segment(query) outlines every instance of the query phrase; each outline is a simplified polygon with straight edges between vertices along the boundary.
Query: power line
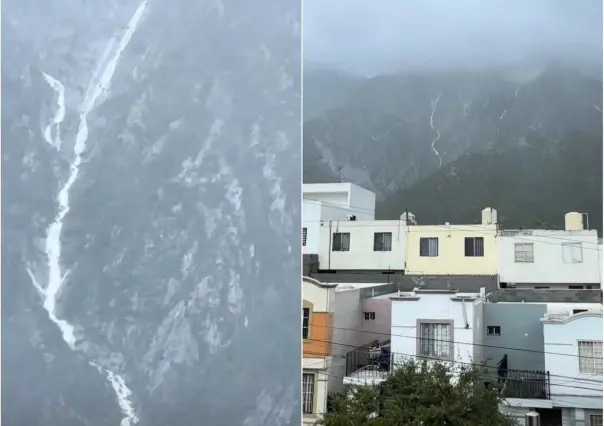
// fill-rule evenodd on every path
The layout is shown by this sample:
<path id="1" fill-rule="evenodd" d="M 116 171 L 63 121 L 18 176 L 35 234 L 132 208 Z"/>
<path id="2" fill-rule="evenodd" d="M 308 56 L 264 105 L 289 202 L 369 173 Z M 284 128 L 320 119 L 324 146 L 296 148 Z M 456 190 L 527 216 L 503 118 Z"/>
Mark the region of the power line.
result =
<path id="1" fill-rule="evenodd" d="M 505 350 L 532 353 L 545 354 L 587 359 L 598 359 L 602 360 L 602 357 L 588 357 L 571 354 L 560 353 L 534 350 L 530 349 L 512 348 L 500 346 L 475 343 L 456 341 L 443 339 L 427 338 L 416 336 L 411 336 L 388 333 L 363 330 L 330 326 L 326 325 L 313 324 L 313 327 L 317 327 L 330 328 L 336 330 L 341 330 L 380 335 L 392 337 L 398 337 L 423 340 L 443 342 L 471 346 L 501 349 Z M 391 325 L 391 327 L 408 327 L 404 325 Z"/>
<path id="2" fill-rule="evenodd" d="M 508 376 L 504 378 L 508 381 L 513 381 L 525 383 L 533 383 L 537 384 L 544 383 L 544 379 L 516 378 Z M 602 392 L 602 389 L 587 387 L 583 386 L 563 385 L 556 383 L 551 384 L 551 380 L 549 384 L 561 388 L 587 390 Z M 441 362 L 457 365 L 461 365 L 470 367 L 489 368 L 497 368 L 495 367 L 490 367 L 480 364 L 469 363 L 460 361 L 443 361 Z M 391 356 L 395 355 L 407 357 L 414 359 L 433 361 L 432 358 L 424 356 L 400 353 L 391 352 Z M 316 352 L 305 351 L 304 354 L 319 356 L 327 356 L 346 359 L 346 356 L 336 355 L 327 355 Z M 406 363 L 394 362 L 388 363 L 391 367 L 390 371 L 384 371 L 385 375 L 391 372 L 398 367 L 404 366 Z M 480 374 L 480 378 L 498 379 L 502 378 L 498 375 Z M 325 371 L 321 373 L 338 378 L 352 377 L 350 376 L 344 376 Z M 306 365 L 305 369 L 314 369 L 312 365 Z M 317 369 L 322 366 L 323 362 L 317 362 Z M 594 383 L 601 386 L 602 382 L 600 381 L 594 381 Z M 560 377 L 555 375 L 550 374 L 549 377 Z"/>
<path id="3" fill-rule="evenodd" d="M 359 206 L 349 206 L 345 204 L 306 198 L 302 199 L 312 203 L 323 204 L 352 213 L 351 209 L 364 210 L 374 214 L 376 210 L 364 208 Z M 588 244 L 601 245 L 597 242 L 592 242 L 561 237 L 544 235 L 540 235 L 539 238 L 544 238 L 558 240 L 568 242 L 572 242 Z M 490 233 L 485 232 L 486 235 L 491 235 L 498 236 L 500 232 L 504 232 L 507 230 L 503 228 L 492 230 L 494 229 L 474 224 L 469 224 L 464 226 L 470 226 L 474 229 L 481 229 L 491 231 Z M 346 225 L 338 223 L 338 226 L 343 227 L 378 227 L 391 226 L 401 226 L 394 224 L 383 224 L 377 223 Z M 456 228 L 455 225 L 435 224 L 431 225 L 411 225 L 414 226 L 437 226 L 448 227 L 448 229 L 437 230 L 434 232 L 447 232 L 450 230 L 459 230 L 468 231 L 468 229 L 460 228 Z M 515 236 L 516 239 L 531 241 L 546 242 L 533 238 L 524 238 Z M 317 220 L 313 221 L 304 221 L 305 223 L 312 222 L 327 222 L 322 220 Z M 352 221 L 340 220 L 342 221 L 331 221 L 334 222 L 341 222 L 348 223 Z M 512 229 L 506 231 L 523 231 L 521 230 L 513 229 Z M 393 219 L 389 221 L 395 221 L 398 219 Z M 380 222 L 380 220 L 376 220 L 375 222 Z"/>

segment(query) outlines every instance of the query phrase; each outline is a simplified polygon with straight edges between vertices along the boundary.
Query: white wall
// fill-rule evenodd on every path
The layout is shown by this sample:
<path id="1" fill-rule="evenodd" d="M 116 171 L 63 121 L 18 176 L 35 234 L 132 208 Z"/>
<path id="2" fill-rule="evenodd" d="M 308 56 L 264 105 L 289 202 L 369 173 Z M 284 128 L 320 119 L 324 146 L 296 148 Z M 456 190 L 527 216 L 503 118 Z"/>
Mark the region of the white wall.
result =
<path id="1" fill-rule="evenodd" d="M 417 319 L 441 319 L 454 321 L 453 340 L 456 342 L 454 346 L 455 361 L 466 362 L 472 362 L 474 337 L 474 305 L 473 301 L 464 301 L 469 328 L 466 328 L 462 306 L 462 302 L 451 300 L 455 293 L 439 294 L 418 293 L 419 300 L 392 300 L 392 326 L 391 349 L 394 354 L 403 354 L 416 355 L 417 349 Z M 463 294 L 468 297 L 478 297 L 478 294 Z"/>
<path id="2" fill-rule="evenodd" d="M 356 185 L 351 185 L 350 191 L 350 207 L 358 211 L 357 220 L 375 220 L 376 198 L 375 193 L 374 193 Z"/>
<path id="3" fill-rule="evenodd" d="M 319 256 L 320 269 L 343 270 L 403 270 L 405 259 L 405 226 L 400 220 L 383 221 L 339 221 L 331 222 L 331 229 L 329 223 L 325 223 L 320 231 Z M 374 245 L 374 234 L 380 232 L 392 232 L 392 251 L 373 251 Z M 332 251 L 332 235 L 337 232 L 350 233 L 350 251 Z"/>
<path id="4" fill-rule="evenodd" d="M 360 294 L 359 289 L 352 289 L 340 290 L 336 289 L 334 304 L 333 340 L 332 351 L 333 357 L 330 372 L 334 379 L 330 381 L 329 392 L 338 392 L 343 390 L 343 378 L 346 374 L 346 353 L 352 350 L 359 345 L 359 331 L 362 326 L 361 320 L 362 318 Z"/>
<path id="5" fill-rule="evenodd" d="M 318 254 L 320 239 L 320 231 L 322 226 L 331 220 L 345 220 L 348 214 L 357 214 L 350 209 L 338 208 L 326 204 L 322 202 L 317 202 L 309 200 L 303 200 L 303 227 L 307 228 L 307 239 L 306 244 L 303 248 L 303 254 Z"/>
<path id="6" fill-rule="evenodd" d="M 512 231 L 506 230 L 499 237 L 499 273 L 501 282 L 512 283 L 601 283 L 601 263 L 599 257 L 597 231 L 566 231 L 534 230 Z M 583 263 L 568 263 L 564 262 L 562 243 L 582 242 Z M 515 263 L 514 247 L 515 243 L 533 243 L 534 263 Z M 513 231 L 516 235 L 510 235 Z"/>
<path id="7" fill-rule="evenodd" d="M 602 314 L 579 314 L 571 317 L 565 322 L 552 323 L 543 321 L 544 338 L 545 368 L 550 372 L 551 398 L 554 406 L 567 407 L 573 407 L 602 409 L 602 376 L 583 374 L 579 374 L 578 340 L 593 340 L 602 341 Z"/>

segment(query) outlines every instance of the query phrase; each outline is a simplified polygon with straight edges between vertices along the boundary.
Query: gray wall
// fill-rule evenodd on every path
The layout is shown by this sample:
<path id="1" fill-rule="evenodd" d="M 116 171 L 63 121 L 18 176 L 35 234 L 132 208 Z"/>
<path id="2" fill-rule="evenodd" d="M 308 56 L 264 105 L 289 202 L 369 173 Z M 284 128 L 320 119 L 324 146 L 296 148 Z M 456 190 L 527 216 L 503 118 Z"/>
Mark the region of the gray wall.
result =
<path id="1" fill-rule="evenodd" d="M 488 303 L 483 306 L 483 316 L 482 333 L 484 346 L 483 351 L 483 356 L 488 365 L 495 365 L 507 352 L 509 369 L 532 370 L 537 369 L 542 370 L 546 367 L 543 353 L 544 341 L 542 325 L 540 319 L 546 312 L 547 304 L 526 304 L 516 303 L 512 304 L 502 303 Z M 501 336 L 487 336 L 487 328 L 491 325 L 497 325 L 501 327 Z M 522 350 L 511 350 L 503 348 L 518 348 Z M 530 352 L 526 350 L 533 350 L 539 352 Z"/>

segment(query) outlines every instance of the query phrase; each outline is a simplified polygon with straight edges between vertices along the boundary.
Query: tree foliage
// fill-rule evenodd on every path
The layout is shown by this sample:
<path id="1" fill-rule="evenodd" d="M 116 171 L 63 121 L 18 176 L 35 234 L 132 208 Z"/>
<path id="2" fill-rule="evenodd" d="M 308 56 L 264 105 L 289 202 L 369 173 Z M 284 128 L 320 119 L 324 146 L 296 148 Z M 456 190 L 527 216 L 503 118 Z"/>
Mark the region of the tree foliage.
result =
<path id="1" fill-rule="evenodd" d="M 335 395 L 331 402 L 332 410 L 325 415 L 321 423 L 326 426 L 481 426 L 511 426 L 517 424 L 499 409 L 502 399 L 500 394 L 496 388 L 486 388 L 483 383 L 481 369 L 475 366 L 463 365 L 456 366 L 446 363 L 422 361 L 422 362 L 409 361 L 400 366 L 383 382 L 379 386 L 355 388 L 348 393 Z"/>

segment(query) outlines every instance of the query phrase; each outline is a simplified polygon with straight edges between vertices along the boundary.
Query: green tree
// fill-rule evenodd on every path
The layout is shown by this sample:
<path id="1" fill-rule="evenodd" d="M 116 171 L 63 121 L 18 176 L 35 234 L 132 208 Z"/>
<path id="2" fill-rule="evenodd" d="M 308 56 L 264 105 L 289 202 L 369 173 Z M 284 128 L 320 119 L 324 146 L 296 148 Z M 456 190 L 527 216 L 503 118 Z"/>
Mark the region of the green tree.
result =
<path id="1" fill-rule="evenodd" d="M 499 409 L 502 398 L 497 388 L 493 387 L 488 389 L 484 386 L 485 376 L 484 370 L 476 366 L 464 365 L 454 365 L 437 362 L 421 362 L 409 361 L 397 367 L 387 380 L 375 387 L 359 387 L 346 394 L 335 395 L 331 400 L 332 411 L 326 414 L 320 424 L 327 426 L 481 426 L 511 426 L 517 424 Z"/>

